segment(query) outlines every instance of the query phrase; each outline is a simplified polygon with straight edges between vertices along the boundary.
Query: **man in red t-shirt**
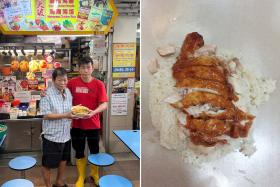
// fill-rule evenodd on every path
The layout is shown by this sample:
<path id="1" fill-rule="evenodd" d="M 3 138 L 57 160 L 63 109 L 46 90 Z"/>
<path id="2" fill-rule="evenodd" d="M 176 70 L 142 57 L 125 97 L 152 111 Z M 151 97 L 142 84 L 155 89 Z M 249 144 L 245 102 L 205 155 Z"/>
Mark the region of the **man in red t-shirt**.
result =
<path id="1" fill-rule="evenodd" d="M 107 104 L 108 98 L 106 94 L 106 90 L 103 82 L 92 77 L 93 67 L 93 60 L 89 57 L 82 57 L 78 63 L 80 76 L 69 81 L 67 86 L 71 92 L 73 99 L 73 106 L 78 105 L 85 106 L 92 110 L 91 113 L 86 116 L 82 119 L 74 119 L 71 131 L 72 146 L 76 152 L 76 162 L 79 175 L 78 179 L 76 183 L 76 187 L 83 187 L 85 178 L 87 161 L 84 154 L 85 144 L 85 140 L 87 139 L 89 149 L 91 154 L 95 154 L 99 152 L 99 134 L 100 124 L 99 113 L 107 109 Z M 97 166 L 91 165 L 91 176 L 94 180 L 94 182 L 97 186 L 99 181 L 98 168 Z"/>

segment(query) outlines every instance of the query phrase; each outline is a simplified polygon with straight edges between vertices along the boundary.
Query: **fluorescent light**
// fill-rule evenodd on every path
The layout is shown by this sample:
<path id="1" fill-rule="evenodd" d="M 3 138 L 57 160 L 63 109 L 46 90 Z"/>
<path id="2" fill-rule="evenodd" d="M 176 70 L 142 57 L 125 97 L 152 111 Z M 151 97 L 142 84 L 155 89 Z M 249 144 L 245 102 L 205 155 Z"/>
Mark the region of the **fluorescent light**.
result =
<path id="1" fill-rule="evenodd" d="M 29 50 L 31 49 L 24 49 L 24 51 L 26 54 L 29 53 L 34 53 L 34 50 L 33 49 Z M 16 51 L 19 55 L 20 57 L 22 55 L 21 50 L 19 50 L 17 49 Z M 37 49 L 37 54 L 41 54 L 42 53 L 42 49 Z M 48 49 L 45 49 L 45 53 L 51 52 L 53 50 Z M 0 53 L 4 52 L 4 51 L 8 53 L 9 50 L 0 50 Z M 11 51 L 14 56 L 14 53 L 12 49 Z"/>

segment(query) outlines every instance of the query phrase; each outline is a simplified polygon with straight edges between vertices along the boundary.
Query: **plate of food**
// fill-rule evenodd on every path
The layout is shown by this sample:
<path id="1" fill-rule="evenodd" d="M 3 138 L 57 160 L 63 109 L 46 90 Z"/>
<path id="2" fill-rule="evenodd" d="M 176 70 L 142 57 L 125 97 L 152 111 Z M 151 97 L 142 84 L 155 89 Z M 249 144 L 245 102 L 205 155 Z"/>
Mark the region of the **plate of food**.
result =
<path id="1" fill-rule="evenodd" d="M 267 164 L 272 157 L 275 162 L 280 162 L 277 156 L 280 152 L 275 149 L 280 147 L 277 133 L 280 129 L 277 124 L 280 120 L 277 116 L 279 97 L 278 85 L 279 76 L 276 70 L 280 66 L 277 62 L 277 43 L 273 38 L 279 37 L 275 31 L 280 29 L 275 26 L 277 14 L 268 8 L 263 8 L 264 4 L 257 0 L 253 11 L 249 2 L 241 5 L 241 1 L 205 1 L 177 0 L 170 2 L 161 0 L 159 7 L 159 2 L 143 1 L 142 6 L 141 45 L 142 69 L 142 120 L 142 172 L 142 185 L 147 186 L 152 186 L 154 180 L 161 181 L 158 185 L 189 186 L 263 186 L 267 185 L 278 186 L 280 182 L 277 178 L 277 174 L 267 175 L 277 168 L 274 164 Z M 269 37 L 264 33 L 275 33 Z M 262 16 L 254 10 L 261 10 Z M 262 169 L 257 172 L 256 167 Z"/>
<path id="2" fill-rule="evenodd" d="M 71 109 L 72 114 L 78 117 L 78 118 L 82 118 L 89 114 L 91 111 L 90 109 L 84 106 L 80 105 L 76 105 L 75 107 L 74 105 Z"/>

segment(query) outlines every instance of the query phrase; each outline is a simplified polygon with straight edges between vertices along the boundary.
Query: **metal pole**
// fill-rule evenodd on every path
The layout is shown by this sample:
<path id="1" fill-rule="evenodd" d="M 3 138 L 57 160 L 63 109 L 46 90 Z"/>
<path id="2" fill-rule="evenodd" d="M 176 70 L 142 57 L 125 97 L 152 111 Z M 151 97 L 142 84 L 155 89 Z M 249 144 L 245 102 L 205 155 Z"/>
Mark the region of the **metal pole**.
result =
<path id="1" fill-rule="evenodd" d="M 111 32 L 109 32 L 108 37 L 108 53 L 107 62 L 108 63 L 107 70 L 107 94 L 109 99 L 108 102 L 108 110 L 107 108 L 106 112 L 105 135 L 105 151 L 108 152 L 109 152 L 110 134 L 110 124 L 111 106 L 111 102 L 112 84 L 112 63 L 113 59 L 112 57 L 113 51 L 112 47 L 113 41 L 113 33 Z"/>

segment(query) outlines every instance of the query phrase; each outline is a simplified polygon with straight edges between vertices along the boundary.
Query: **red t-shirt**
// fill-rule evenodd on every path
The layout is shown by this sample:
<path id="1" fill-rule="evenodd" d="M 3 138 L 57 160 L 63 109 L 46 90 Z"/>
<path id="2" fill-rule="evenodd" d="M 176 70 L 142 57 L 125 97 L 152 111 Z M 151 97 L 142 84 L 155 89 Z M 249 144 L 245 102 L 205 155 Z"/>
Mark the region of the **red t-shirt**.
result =
<path id="1" fill-rule="evenodd" d="M 106 90 L 103 82 L 99 80 L 95 79 L 88 83 L 86 83 L 79 77 L 77 77 L 70 80 L 69 81 L 67 86 L 70 90 L 73 97 L 73 106 L 77 105 L 81 104 L 79 105 L 85 106 L 92 110 L 95 110 L 101 103 L 109 101 L 106 94 Z M 88 119 L 81 119 L 73 120 L 73 124 L 72 127 L 75 128 L 79 128 L 84 130 L 91 129 L 100 129 L 100 120 L 99 118 L 100 114 L 99 113 L 95 115 Z"/>

